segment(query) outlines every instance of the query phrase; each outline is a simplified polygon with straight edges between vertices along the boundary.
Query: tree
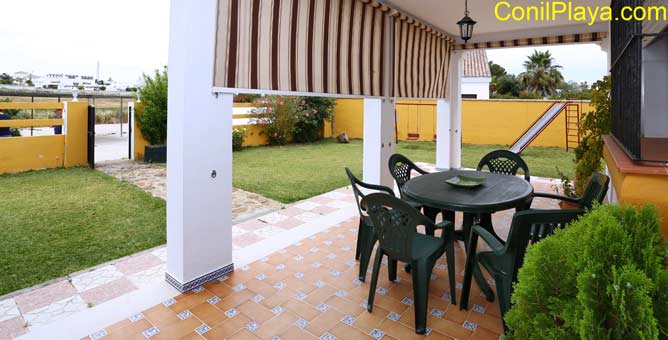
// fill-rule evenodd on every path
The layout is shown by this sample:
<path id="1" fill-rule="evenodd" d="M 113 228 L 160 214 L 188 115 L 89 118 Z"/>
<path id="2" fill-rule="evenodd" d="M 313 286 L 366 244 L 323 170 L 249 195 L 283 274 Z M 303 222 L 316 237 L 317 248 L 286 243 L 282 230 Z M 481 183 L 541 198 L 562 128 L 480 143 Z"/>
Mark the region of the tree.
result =
<path id="1" fill-rule="evenodd" d="M 144 85 L 140 88 L 141 98 L 144 104 L 144 112 L 136 116 L 143 137 L 152 145 L 164 145 L 167 140 L 167 109 L 168 87 L 168 79 L 167 66 L 162 71 L 156 70 L 153 77 L 145 74 L 143 76 Z"/>
<path id="2" fill-rule="evenodd" d="M 13 84 L 14 79 L 8 74 L 7 73 L 3 73 L 1 74 L 0 75 L 0 84 L 6 84 L 10 85 Z"/>
<path id="3" fill-rule="evenodd" d="M 519 75 L 520 82 L 522 86 L 527 92 L 539 95 L 545 97 L 552 95 L 556 92 L 557 86 L 564 81 L 563 76 L 559 70 L 563 67 L 554 63 L 554 59 L 549 51 L 542 52 L 535 50 L 533 54 L 528 57 L 524 64 L 526 71 Z"/>
<path id="4" fill-rule="evenodd" d="M 26 82 L 27 87 L 28 86 L 32 86 L 31 87 L 35 86 L 32 80 L 32 75 L 30 75 Z"/>
<path id="5" fill-rule="evenodd" d="M 518 97 L 521 89 L 519 81 L 516 76 L 512 74 L 508 74 L 506 69 L 490 60 L 489 64 L 492 77 L 490 84 L 490 91 L 493 95 L 493 97 Z"/>

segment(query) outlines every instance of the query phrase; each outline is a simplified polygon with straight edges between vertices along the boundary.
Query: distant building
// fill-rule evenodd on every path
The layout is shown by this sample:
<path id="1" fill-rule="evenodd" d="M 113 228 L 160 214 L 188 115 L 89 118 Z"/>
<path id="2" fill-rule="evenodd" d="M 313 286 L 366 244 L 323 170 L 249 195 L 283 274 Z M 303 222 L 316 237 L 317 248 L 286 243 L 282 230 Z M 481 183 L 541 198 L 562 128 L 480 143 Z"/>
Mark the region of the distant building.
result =
<path id="1" fill-rule="evenodd" d="M 61 74 L 51 73 L 37 79 L 33 75 L 33 81 L 36 87 L 65 90 L 84 89 L 82 90 L 90 91 L 100 89 L 100 87 L 105 85 L 98 85 L 94 77 L 92 76 L 85 76 L 69 74 Z"/>
<path id="2" fill-rule="evenodd" d="M 491 73 L 485 49 L 476 49 L 463 52 L 463 69 L 462 84 L 461 88 L 462 98 L 469 99 L 489 99 L 489 87 L 491 80 Z"/>

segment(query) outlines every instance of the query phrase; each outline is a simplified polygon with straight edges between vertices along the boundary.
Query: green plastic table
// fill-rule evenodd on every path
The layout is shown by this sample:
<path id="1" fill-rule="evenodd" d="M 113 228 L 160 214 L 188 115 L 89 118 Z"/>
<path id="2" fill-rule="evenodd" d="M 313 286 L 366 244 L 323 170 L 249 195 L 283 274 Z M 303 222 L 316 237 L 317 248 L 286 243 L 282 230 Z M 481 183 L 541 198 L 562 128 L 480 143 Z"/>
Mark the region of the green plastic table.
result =
<path id="1" fill-rule="evenodd" d="M 480 171 L 458 170 L 441 171 L 415 177 L 407 182 L 404 187 L 406 197 L 424 205 L 440 209 L 464 212 L 464 217 L 460 239 L 464 240 L 467 249 L 471 227 L 475 224 L 479 224 L 496 236 L 493 229 L 491 215 L 496 212 L 511 209 L 522 209 L 527 207 L 533 195 L 533 188 L 529 182 L 522 178 L 514 176 Z M 485 182 L 476 188 L 468 188 L 454 187 L 445 181 L 458 175 L 480 178 L 485 178 Z M 474 276 L 478 285 L 489 301 L 493 301 L 494 294 L 481 273 L 479 267 L 475 267 Z"/>

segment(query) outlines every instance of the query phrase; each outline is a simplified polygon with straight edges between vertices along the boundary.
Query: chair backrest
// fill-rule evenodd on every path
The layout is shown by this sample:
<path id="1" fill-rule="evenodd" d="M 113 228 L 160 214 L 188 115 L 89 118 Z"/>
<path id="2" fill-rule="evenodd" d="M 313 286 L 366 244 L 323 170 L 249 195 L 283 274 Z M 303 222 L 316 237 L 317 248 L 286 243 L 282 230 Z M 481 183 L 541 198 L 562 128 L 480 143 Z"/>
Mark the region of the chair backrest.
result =
<path id="1" fill-rule="evenodd" d="M 598 172 L 594 172 L 585 189 L 582 196 L 579 200 L 580 205 L 584 208 L 591 209 L 596 202 L 603 203 L 608 190 L 610 178 L 607 176 Z"/>
<path id="2" fill-rule="evenodd" d="M 524 178 L 528 181 L 530 181 L 530 171 L 528 166 L 524 160 L 517 154 L 511 151 L 505 150 L 497 150 L 489 153 L 481 159 L 477 167 L 478 172 L 486 166 L 490 172 L 512 175 L 516 175 L 520 169 L 523 170 Z"/>
<path id="3" fill-rule="evenodd" d="M 505 253 L 508 260 L 510 260 L 512 265 L 513 281 L 517 279 L 517 272 L 523 263 L 527 246 L 540 241 L 550 235 L 557 229 L 565 228 L 570 223 L 576 219 L 586 211 L 580 209 L 574 209 L 570 210 L 529 210 L 517 212 L 514 214 L 505 247 Z"/>
<path id="4" fill-rule="evenodd" d="M 387 187 L 378 185 L 372 185 L 361 181 L 354 175 L 350 169 L 346 167 L 345 170 L 351 184 L 360 216 L 364 216 L 366 210 L 361 202 L 366 196 L 364 192 L 362 192 L 361 188 L 382 192 L 392 196 L 394 196 L 393 190 Z"/>
<path id="5" fill-rule="evenodd" d="M 429 173 L 416 165 L 409 159 L 405 156 L 400 154 L 393 154 L 389 159 L 389 170 L 392 176 L 395 180 L 399 189 L 401 197 L 404 197 L 403 190 L 405 183 L 409 181 L 412 175 L 412 171 L 415 171 L 421 174 Z"/>
<path id="6" fill-rule="evenodd" d="M 426 226 L 432 225 L 431 221 L 410 205 L 398 198 L 378 193 L 374 193 L 369 195 L 362 201 L 374 225 L 374 231 L 377 238 L 383 251 L 391 257 L 403 262 L 411 262 L 413 238 L 417 232 L 417 227 L 421 225 Z"/>

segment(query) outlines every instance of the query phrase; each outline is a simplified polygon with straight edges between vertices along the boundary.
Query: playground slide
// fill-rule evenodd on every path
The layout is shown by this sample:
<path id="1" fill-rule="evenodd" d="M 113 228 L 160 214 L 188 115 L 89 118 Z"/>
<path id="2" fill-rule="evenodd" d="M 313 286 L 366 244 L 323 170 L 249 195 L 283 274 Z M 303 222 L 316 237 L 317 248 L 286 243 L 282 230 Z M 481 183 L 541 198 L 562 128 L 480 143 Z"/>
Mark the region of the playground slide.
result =
<path id="1" fill-rule="evenodd" d="M 540 117 L 538 118 L 530 128 L 526 130 L 524 134 L 520 136 L 510 148 L 509 150 L 515 153 L 521 153 L 541 132 L 545 130 L 550 123 L 555 120 L 562 110 L 563 111 L 568 104 L 567 102 L 560 102 L 558 103 L 553 103 L 551 107 Z"/>

